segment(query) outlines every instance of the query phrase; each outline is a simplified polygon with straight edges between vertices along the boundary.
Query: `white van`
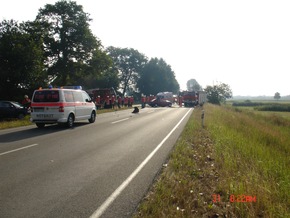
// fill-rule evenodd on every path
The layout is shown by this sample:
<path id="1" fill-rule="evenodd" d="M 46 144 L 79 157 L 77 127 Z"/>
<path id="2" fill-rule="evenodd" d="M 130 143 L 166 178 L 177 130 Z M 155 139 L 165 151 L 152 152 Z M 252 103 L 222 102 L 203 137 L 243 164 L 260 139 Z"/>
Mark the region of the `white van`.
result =
<path id="1" fill-rule="evenodd" d="M 86 92 L 82 90 L 68 89 L 38 89 L 40 90 L 35 90 L 31 101 L 31 121 L 35 123 L 39 128 L 44 128 L 45 124 L 60 123 L 65 123 L 68 127 L 72 127 L 75 121 L 88 119 L 89 123 L 94 123 L 96 118 L 96 107 L 92 100 Z"/>

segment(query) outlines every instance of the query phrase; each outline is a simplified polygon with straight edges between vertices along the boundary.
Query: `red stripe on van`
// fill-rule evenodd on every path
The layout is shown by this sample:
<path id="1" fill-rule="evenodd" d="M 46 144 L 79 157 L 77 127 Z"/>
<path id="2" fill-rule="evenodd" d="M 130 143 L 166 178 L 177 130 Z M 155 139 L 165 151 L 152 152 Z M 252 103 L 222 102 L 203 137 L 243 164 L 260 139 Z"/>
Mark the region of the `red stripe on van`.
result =
<path id="1" fill-rule="evenodd" d="M 65 103 L 61 103 L 58 102 L 54 103 L 33 103 L 32 102 L 31 107 L 58 107 L 62 106 L 60 107 L 71 106 L 79 106 L 83 104 L 84 103 L 79 102 Z"/>

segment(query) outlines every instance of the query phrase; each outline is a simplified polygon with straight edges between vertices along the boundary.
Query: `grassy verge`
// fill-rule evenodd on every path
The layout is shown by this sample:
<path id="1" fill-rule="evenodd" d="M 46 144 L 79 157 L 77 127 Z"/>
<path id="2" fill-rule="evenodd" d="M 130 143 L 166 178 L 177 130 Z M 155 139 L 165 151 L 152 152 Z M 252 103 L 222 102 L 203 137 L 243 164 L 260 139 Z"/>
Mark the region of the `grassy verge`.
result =
<path id="1" fill-rule="evenodd" d="M 17 127 L 30 125 L 32 124 L 29 119 L 30 119 L 30 116 L 25 116 L 25 118 L 20 120 L 18 119 L 13 119 L 1 120 L 0 123 L 0 130 L 3 129 L 5 129 Z"/>
<path id="2" fill-rule="evenodd" d="M 207 104 L 205 108 L 205 128 L 201 128 L 201 110 L 197 109 L 193 113 L 169 160 L 168 164 L 140 206 L 134 217 L 290 217 L 289 205 L 290 187 L 290 162 L 289 157 L 290 149 L 289 120 L 277 115 L 273 118 L 246 110 L 236 110 L 229 107 L 214 106 Z"/>

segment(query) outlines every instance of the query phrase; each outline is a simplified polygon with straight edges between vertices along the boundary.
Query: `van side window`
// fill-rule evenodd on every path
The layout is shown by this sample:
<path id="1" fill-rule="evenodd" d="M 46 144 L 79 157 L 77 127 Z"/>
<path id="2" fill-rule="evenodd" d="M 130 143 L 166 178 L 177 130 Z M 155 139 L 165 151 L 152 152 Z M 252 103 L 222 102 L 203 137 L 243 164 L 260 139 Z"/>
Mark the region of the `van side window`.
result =
<path id="1" fill-rule="evenodd" d="M 74 93 L 73 91 L 74 101 L 77 102 L 84 102 L 83 97 L 81 92 L 79 92 L 75 91 Z"/>
<path id="2" fill-rule="evenodd" d="M 86 92 L 82 92 L 83 99 L 86 103 L 86 99 L 88 101 L 91 101 L 91 99 L 87 93 Z"/>
<path id="3" fill-rule="evenodd" d="M 73 102 L 74 101 L 73 94 L 71 91 L 64 91 L 64 95 L 66 103 L 67 102 Z"/>

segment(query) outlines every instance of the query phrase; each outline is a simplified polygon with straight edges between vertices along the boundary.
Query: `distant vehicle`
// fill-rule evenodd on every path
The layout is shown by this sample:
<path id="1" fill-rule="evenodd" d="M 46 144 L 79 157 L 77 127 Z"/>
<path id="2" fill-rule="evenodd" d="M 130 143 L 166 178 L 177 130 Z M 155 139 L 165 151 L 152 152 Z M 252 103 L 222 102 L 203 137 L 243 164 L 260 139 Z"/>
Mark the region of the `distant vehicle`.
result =
<path id="1" fill-rule="evenodd" d="M 15 118 L 22 119 L 26 116 L 25 115 L 29 114 L 29 109 L 21 104 L 17 102 L 11 101 L 0 101 L 0 117 L 1 119 L 6 118 Z"/>
<path id="2" fill-rule="evenodd" d="M 182 100 L 182 105 L 183 103 L 184 107 L 193 107 L 197 105 L 198 103 L 198 99 L 197 92 L 193 91 L 183 91 L 179 93 L 179 97 L 180 96 Z"/>
<path id="3" fill-rule="evenodd" d="M 86 91 L 90 96 L 95 103 L 98 109 L 99 108 L 112 108 L 112 98 L 116 98 L 114 99 L 116 102 L 117 97 L 116 96 L 116 92 L 114 88 L 112 87 L 110 88 L 97 88 L 86 90 Z"/>
<path id="4" fill-rule="evenodd" d="M 155 98 L 148 103 L 150 106 L 155 107 L 159 107 L 157 106 L 164 107 L 171 107 L 174 102 L 174 98 L 172 92 L 159 92 L 158 94 L 157 92 L 156 98 Z"/>
<path id="5" fill-rule="evenodd" d="M 158 99 L 167 100 L 171 102 L 172 104 L 174 101 L 173 93 L 171 92 L 159 92 L 158 94 L 157 92 L 156 98 Z"/>
<path id="6" fill-rule="evenodd" d="M 201 105 L 206 102 L 207 98 L 206 97 L 206 92 L 202 91 L 183 91 L 179 93 L 179 97 L 180 96 L 182 100 L 182 105 L 183 103 L 184 107 L 193 107 L 199 105 Z"/>
<path id="7" fill-rule="evenodd" d="M 159 98 L 156 98 L 152 100 L 149 102 L 149 105 L 152 107 L 159 107 L 157 106 L 162 107 L 170 107 L 172 106 L 172 102 L 168 100 Z"/>
<path id="8" fill-rule="evenodd" d="M 43 89 L 35 90 L 32 98 L 31 107 L 31 121 L 35 123 L 37 127 L 42 128 L 47 124 L 58 123 L 64 123 L 69 127 L 73 127 L 74 121 L 87 119 L 91 123 L 95 123 L 96 113 L 96 107 L 94 103 L 89 96 L 84 90 L 78 89 L 56 89 Z"/>

